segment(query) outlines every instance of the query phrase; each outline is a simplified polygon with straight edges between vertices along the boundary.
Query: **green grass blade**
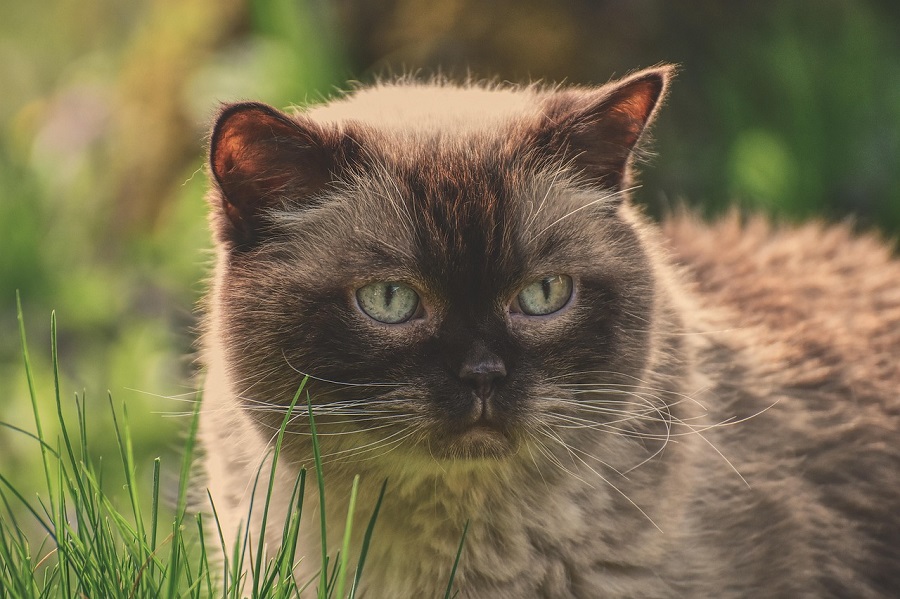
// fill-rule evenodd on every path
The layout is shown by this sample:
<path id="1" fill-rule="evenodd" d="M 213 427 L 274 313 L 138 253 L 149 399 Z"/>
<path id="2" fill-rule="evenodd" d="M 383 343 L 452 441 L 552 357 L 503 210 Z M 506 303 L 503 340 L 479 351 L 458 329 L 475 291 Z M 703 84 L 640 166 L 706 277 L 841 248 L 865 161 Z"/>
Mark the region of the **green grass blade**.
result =
<path id="1" fill-rule="evenodd" d="M 235 559 L 236 564 L 239 563 L 241 567 L 241 571 L 246 575 L 250 575 L 251 591 L 253 591 L 254 579 L 254 573 L 252 570 L 248 573 L 243 567 L 249 551 L 250 568 L 254 568 L 255 563 L 252 544 L 251 525 L 252 519 L 256 505 L 257 491 L 265 464 L 265 460 L 262 460 L 256 470 L 250 492 L 249 504 L 247 510 L 246 528 L 240 548 L 240 554 L 239 559 Z"/>
<path id="2" fill-rule="evenodd" d="M 241 596 L 241 591 L 244 584 L 243 564 L 244 560 L 244 549 L 247 545 L 247 540 L 241 541 L 241 527 L 238 526 L 235 544 L 232 550 L 234 558 L 232 561 L 231 578 L 231 596 L 236 598 Z"/>
<path id="3" fill-rule="evenodd" d="M 259 582 L 263 577 L 262 563 L 265 552 L 265 536 L 271 499 L 274 491 L 275 474 L 282 446 L 284 435 L 298 401 L 307 382 L 305 377 L 301 382 L 283 419 L 276 438 L 276 442 L 273 454 L 266 495 L 261 521 L 260 530 L 253 581 L 253 596 L 258 597 Z"/>
<path id="4" fill-rule="evenodd" d="M 68 464 L 62 457 L 62 450 L 56 451 L 61 457 L 58 463 L 58 475 L 56 517 L 57 527 L 63 525 L 64 534 L 57 534 L 61 541 L 59 547 L 59 565 L 64 574 L 63 581 L 64 591 L 70 592 L 69 585 L 71 581 L 68 575 L 70 564 L 69 545 L 67 541 L 70 536 L 64 525 L 68 520 L 66 497 L 67 491 L 74 500 L 79 520 L 88 519 L 92 520 L 98 515 L 93 511 L 94 505 L 91 501 L 81 502 L 76 499 L 88 496 L 83 477 L 78 475 L 85 467 L 85 461 L 76 457 L 68 425 L 64 416 L 59 371 L 58 340 L 57 321 L 55 311 L 51 311 L 51 359 L 54 383 L 54 397 L 59 428 L 65 445 Z M 86 455 L 86 439 L 81 429 L 80 434 L 83 441 L 82 458 Z"/>
<path id="5" fill-rule="evenodd" d="M 159 457 L 154 458 L 153 473 L 153 482 L 151 499 L 150 544 L 150 549 L 151 553 L 155 553 L 157 549 L 157 538 L 159 509 L 160 475 L 161 461 Z M 153 567 L 151 562 L 149 575 L 152 577 L 153 573 Z"/>
<path id="6" fill-rule="evenodd" d="M 53 447 L 46 443 L 37 435 L 7 422 L 0 421 L 0 427 L 4 427 L 30 438 L 36 441 L 44 447 L 44 450 L 48 451 L 57 461 L 61 458 Z"/>
<path id="7" fill-rule="evenodd" d="M 343 599 L 344 595 L 345 582 L 349 561 L 349 552 L 352 530 L 352 525 L 355 511 L 359 480 L 359 475 L 355 475 L 353 480 L 342 546 L 338 570 L 336 588 L 336 595 L 339 599 Z"/>
<path id="8" fill-rule="evenodd" d="M 59 422 L 64 441 L 71 464 L 74 467 L 78 464 L 68 432 L 62 409 L 61 391 L 59 373 L 57 337 L 57 324 L 55 311 L 51 311 L 51 326 L 50 330 L 51 338 L 51 356 L 54 384 L 55 400 Z"/>
<path id="9" fill-rule="evenodd" d="M 290 580 L 291 584 L 291 589 L 295 592 L 290 596 L 299 596 L 301 592 L 297 587 L 297 582 L 294 576 L 294 571 L 297 547 L 298 543 L 300 526 L 302 520 L 303 508 L 303 504 L 305 495 L 307 470 L 301 467 L 295 486 L 295 490 L 293 496 L 296 502 L 294 515 L 291 524 L 289 533 L 286 537 L 289 543 L 287 546 L 288 552 L 284 563 L 282 581 Z"/>
<path id="10" fill-rule="evenodd" d="M 180 475 L 179 490 L 176 518 L 183 518 L 186 509 L 187 499 L 187 491 L 190 481 L 190 474 L 193 463 L 200 418 L 201 402 L 197 401 L 194 405 L 190 428 L 185 443 L 185 448 Z"/>
<path id="11" fill-rule="evenodd" d="M 333 596 L 335 588 L 338 571 L 337 563 L 335 567 L 331 569 L 326 585 L 325 585 L 327 590 L 326 595 L 329 599 Z"/>
<path id="12" fill-rule="evenodd" d="M 16 590 L 16 596 L 24 598 L 34 596 L 33 589 L 34 580 L 30 573 L 29 562 L 27 555 L 26 546 L 18 544 L 8 538 L 5 523 L 0 523 L 0 559 L 5 567 L 0 569 L 0 573 L 5 581 L 3 588 Z M 0 596 L 6 595 L 4 591 L 0 588 Z M 18 572 L 14 566 L 19 565 Z"/>
<path id="13" fill-rule="evenodd" d="M 287 581 L 292 580 L 293 572 L 293 562 L 296 552 L 297 541 L 299 534 L 299 525 L 302 512 L 302 503 L 305 491 L 305 469 L 301 467 L 291 493 L 290 507 L 285 517 L 285 522 L 282 534 L 282 543 L 266 579 L 260 590 L 260 597 L 272 597 L 271 591 L 275 586 L 277 580 L 282 582 L 281 590 L 274 597 L 285 597 Z"/>
<path id="14" fill-rule="evenodd" d="M 180 529 L 180 523 L 176 515 L 176 517 L 172 524 L 172 538 L 169 565 L 167 573 L 168 582 L 167 595 L 168 599 L 174 599 L 178 596 L 177 589 L 182 561 L 182 556 L 180 552 L 180 544 L 176 542 Z"/>
<path id="15" fill-rule="evenodd" d="M 58 556 L 57 554 L 58 565 L 62 573 L 61 581 L 63 592 L 72 593 L 73 574 L 71 565 L 72 559 L 70 554 L 69 529 L 62 515 L 66 513 L 68 508 L 67 501 L 67 495 L 77 499 L 76 488 L 66 470 L 65 464 L 60 459 L 57 471 L 57 487 L 59 494 L 58 511 L 54 525 L 59 534 L 59 541 L 57 545 Z M 76 514 L 76 520 L 83 520 L 82 508 L 78 508 Z M 78 500 L 73 502 L 78 506 Z"/>
<path id="16" fill-rule="evenodd" d="M 207 488 L 207 495 L 218 535 L 219 542 L 222 552 L 222 557 L 223 577 L 222 581 L 223 587 L 223 596 L 227 596 L 227 590 L 229 587 L 229 563 L 230 559 L 229 550 L 226 544 L 223 531 L 216 507 L 210 491 Z M 240 535 L 238 530 L 238 537 Z"/>
<path id="17" fill-rule="evenodd" d="M 53 537 L 54 542 L 59 542 L 51 522 L 45 521 L 33 507 L 21 494 L 4 475 L 0 472 L 0 482 L 9 489 L 18 500 L 32 515 L 46 532 Z"/>
<path id="18" fill-rule="evenodd" d="M 154 460 L 153 471 L 151 503 L 151 526 L 150 535 L 151 533 L 150 545 L 151 551 L 155 551 L 157 547 L 157 531 L 159 512 L 160 476 L 161 460 L 157 456 Z"/>
<path id="19" fill-rule="evenodd" d="M 19 526 L 15 513 L 14 513 L 6 495 L 2 488 L 0 488 L 0 500 L 3 504 L 6 512 L 8 516 L 8 520 L 4 521 L 4 519 L 0 517 L 0 527 L 8 526 L 14 530 L 19 546 L 24 546 L 27 542 L 25 537 Z M 0 566 L 2 566 L 4 562 L 0 562 Z"/>
<path id="20" fill-rule="evenodd" d="M 291 497 L 294 508 L 288 523 L 286 524 L 283 536 L 284 541 L 283 546 L 284 551 L 280 565 L 280 577 L 283 587 L 281 596 L 296 597 L 300 595 L 301 591 L 297 586 L 297 582 L 294 576 L 294 569 L 298 562 L 295 562 L 298 543 L 300 526 L 302 519 L 306 485 L 306 478 L 307 472 L 306 468 L 301 468 L 295 481 Z"/>
<path id="21" fill-rule="evenodd" d="M 277 468 L 284 469 L 286 462 L 279 457 L 307 380 L 300 385 L 275 440 L 264 507 L 260 487 L 257 507 L 263 507 L 261 533 L 256 539 L 238 530 L 233 553 L 228 550 L 215 506 L 209 498 L 224 556 L 220 585 L 210 569 L 220 567 L 208 551 L 216 542 L 203 534 L 210 518 L 197 514 L 195 527 L 185 530 L 189 483 L 199 425 L 200 403 L 196 404 L 181 464 L 181 475 L 171 532 L 158 530 L 169 510 L 162 487 L 161 458 L 153 459 L 151 494 L 140 493 L 144 464 L 135 459 L 136 441 L 132 436 L 127 405 L 116 411 L 112 397 L 108 398 L 118 452 L 125 479 L 124 491 L 114 495 L 103 490 L 104 471 L 102 458 L 90 458 L 87 404 L 79 394 L 75 394 L 76 423 L 61 398 L 62 386 L 58 349 L 56 313 L 51 313 L 51 360 L 59 433 L 49 445 L 45 435 L 56 427 L 52 419 L 42 423 L 32 364 L 28 354 L 21 305 L 17 297 L 20 336 L 37 432 L 32 433 L 1 422 L 0 429 L 14 430 L 39 441 L 48 493 L 27 499 L 0 473 L 0 598 L 107 597 L 111 599 L 220 597 L 239 599 L 246 595 L 268 599 L 299 598 L 306 587 L 319 583 L 318 597 L 340 597 L 355 597 L 386 487 L 384 483 L 363 537 L 355 574 L 351 572 L 350 546 L 360 532 L 355 521 L 361 479 L 354 477 L 339 554 L 328 553 L 323 459 L 311 399 L 307 396 L 320 514 L 322 569 L 318 574 L 298 582 L 295 571 L 308 470 L 298 469 L 282 530 L 282 546 L 266 555 L 264 535 L 269 523 Z M 20 527 L 15 515 L 33 520 L 48 533 L 36 554 L 29 544 L 29 527 Z M 91 412 L 92 433 L 98 432 Z"/>
<path id="22" fill-rule="evenodd" d="M 318 594 L 319 598 L 323 599 L 327 596 L 328 584 L 328 577 L 327 566 L 328 562 L 327 549 L 327 539 L 324 482 L 324 477 L 317 433 L 311 402 L 310 394 L 307 394 L 307 403 L 310 425 L 319 499 L 320 526 L 321 532 L 321 565 L 320 586 Z"/>
<path id="23" fill-rule="evenodd" d="M 42 441 L 45 440 L 38 405 L 37 395 L 27 345 L 24 322 L 24 318 L 21 305 L 21 298 L 18 289 L 16 292 L 16 302 L 18 326 L 19 330 L 20 341 L 26 376 L 30 396 L 37 435 Z M 52 480 L 48 457 L 43 442 L 41 448 L 42 460 L 48 492 L 51 511 L 54 511 L 55 500 L 54 500 Z"/>
<path id="24" fill-rule="evenodd" d="M 462 552 L 467 532 L 470 523 L 467 521 L 464 528 L 454 563 L 451 571 L 450 576 L 444 597 L 444 599 L 451 599 L 453 584 Z"/>
<path id="25" fill-rule="evenodd" d="M 108 401 L 113 420 L 115 434 L 125 477 L 125 482 L 131 509 L 135 522 L 133 526 L 129 524 L 125 518 L 110 506 L 106 509 L 112 513 L 119 531 L 125 531 L 129 537 L 133 536 L 136 543 L 132 547 L 132 551 L 137 553 L 135 558 L 138 563 L 145 563 L 150 557 L 150 550 L 148 546 L 142 518 L 131 438 L 130 427 L 128 423 L 127 409 L 123 404 L 123 426 L 119 423 L 114 406 L 112 396 L 108 393 Z M 99 484 L 96 487 L 97 492 L 103 494 Z"/>
<path id="26" fill-rule="evenodd" d="M 203 522 L 203 513 L 197 513 L 196 517 L 200 550 L 199 565 L 200 563 L 200 574 L 205 581 L 207 586 L 207 594 L 206 596 L 210 598 L 214 596 L 213 585 L 213 577 L 209 567 L 209 560 L 205 540 L 205 536 Z"/>
<path id="27" fill-rule="evenodd" d="M 305 468 L 301 468 L 298 474 L 291 497 L 295 505 L 292 515 L 293 520 L 286 524 L 283 536 L 286 541 L 289 551 L 287 559 L 288 564 L 292 565 L 296 554 L 296 544 L 299 534 L 299 524 L 302 517 L 303 509 L 303 500 L 305 496 L 306 476 L 307 472 Z"/>
<path id="28" fill-rule="evenodd" d="M 181 559 L 180 544 L 183 519 L 186 511 L 187 499 L 187 492 L 199 425 L 201 402 L 197 401 L 194 405 L 190 428 L 185 444 L 185 449 L 181 467 L 178 497 L 175 518 L 173 525 L 173 538 L 168 575 L 168 597 L 173 598 L 177 596 L 177 588 L 180 570 L 185 560 Z"/>
<path id="29" fill-rule="evenodd" d="M 359 587 L 363 569 L 368 552 L 375 525 L 385 494 L 388 480 L 386 479 L 383 483 L 371 517 L 368 524 L 363 540 L 353 585 L 350 594 L 351 599 L 355 598 L 356 593 Z"/>
<path id="30" fill-rule="evenodd" d="M 80 433 L 81 451 L 81 459 L 82 463 L 88 463 L 90 460 L 87 450 L 88 445 L 87 438 L 87 425 L 86 402 L 80 401 L 77 393 L 75 394 L 76 412 L 78 423 L 78 429 Z"/>

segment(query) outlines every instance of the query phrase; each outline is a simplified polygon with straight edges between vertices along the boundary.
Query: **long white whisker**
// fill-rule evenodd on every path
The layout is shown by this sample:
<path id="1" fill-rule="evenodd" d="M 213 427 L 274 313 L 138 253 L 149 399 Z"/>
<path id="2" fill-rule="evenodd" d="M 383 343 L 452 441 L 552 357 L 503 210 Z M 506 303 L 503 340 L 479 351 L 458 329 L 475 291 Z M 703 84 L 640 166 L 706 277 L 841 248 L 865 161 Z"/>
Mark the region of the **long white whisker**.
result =
<path id="1" fill-rule="evenodd" d="M 532 236 L 532 240 L 536 239 L 546 231 L 565 219 L 585 209 L 602 202 L 606 202 L 619 196 L 624 195 L 640 187 L 641 186 L 632 186 L 632 187 L 620 190 L 614 193 L 604 195 L 583 205 L 578 207 L 557 219 L 542 229 L 536 234 Z"/>
<path id="2" fill-rule="evenodd" d="M 332 380 L 320 377 L 318 377 L 300 370 L 291 364 L 283 350 L 282 351 L 282 356 L 288 367 L 298 374 L 311 380 L 350 387 L 401 387 L 406 385 L 403 383 L 380 383 L 376 382 L 370 383 L 354 383 Z"/>
<path id="3" fill-rule="evenodd" d="M 572 455 L 578 459 L 581 463 L 628 502 L 636 509 L 658 530 L 662 533 L 662 529 L 654 522 L 652 518 L 626 494 L 589 464 L 588 464 L 580 457 L 573 453 Z M 567 445 L 560 439 L 556 439 L 551 436 L 547 436 L 552 440 L 563 443 L 563 445 Z M 542 431 L 545 435 L 546 435 L 546 431 Z"/>

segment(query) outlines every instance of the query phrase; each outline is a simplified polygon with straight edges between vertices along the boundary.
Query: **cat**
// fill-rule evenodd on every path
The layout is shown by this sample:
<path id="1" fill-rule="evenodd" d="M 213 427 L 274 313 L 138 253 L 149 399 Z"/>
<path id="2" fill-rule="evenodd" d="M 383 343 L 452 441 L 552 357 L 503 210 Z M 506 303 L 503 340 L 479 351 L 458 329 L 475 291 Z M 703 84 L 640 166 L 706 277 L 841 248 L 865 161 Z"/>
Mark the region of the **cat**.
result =
<path id="1" fill-rule="evenodd" d="M 356 555 L 382 483 L 388 481 L 359 591 L 365 599 L 443 596 L 464 528 L 468 527 L 454 584 L 461 598 L 574 597 L 897 597 L 900 581 L 900 263 L 881 240 L 837 224 L 782 227 L 734 214 L 709 225 L 682 211 L 655 225 L 630 199 L 635 159 L 672 80 L 673 68 L 661 65 L 594 88 L 465 84 L 403 80 L 362 87 L 340 99 L 288 115 L 258 102 L 224 106 L 210 138 L 210 221 L 218 251 L 201 348 L 207 375 L 200 423 L 210 490 L 229 548 L 249 515 L 250 539 L 258 539 L 272 445 L 298 387 L 305 378 L 318 430 L 328 494 L 325 518 L 331 540 L 342 534 L 353 475 L 360 479 L 351 555 Z M 298 469 L 313 466 L 310 431 L 304 398 L 286 430 L 265 532 L 268 554 L 277 549 Z M 318 498 L 308 477 L 298 552 L 298 580 L 313 580 L 320 567 Z"/>

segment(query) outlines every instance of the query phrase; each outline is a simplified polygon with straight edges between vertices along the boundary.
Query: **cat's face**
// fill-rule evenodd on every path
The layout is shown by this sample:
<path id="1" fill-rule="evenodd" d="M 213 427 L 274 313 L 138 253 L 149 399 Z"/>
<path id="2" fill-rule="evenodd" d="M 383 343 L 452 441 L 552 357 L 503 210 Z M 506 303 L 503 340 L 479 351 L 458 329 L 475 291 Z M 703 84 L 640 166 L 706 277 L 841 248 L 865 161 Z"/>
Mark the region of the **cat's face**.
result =
<path id="1" fill-rule="evenodd" d="M 630 154 L 662 92 L 667 72 L 658 69 L 594 91 L 534 93 L 534 111 L 499 117 L 489 129 L 460 131 L 446 125 L 408 131 L 350 118 L 337 123 L 287 117 L 257 104 L 236 105 L 224 110 L 213 134 L 211 166 L 220 191 L 212 197 L 222 258 L 217 297 L 217 324 L 235 390 L 263 427 L 275 430 L 304 375 L 322 436 L 333 454 L 364 458 L 396 449 L 444 459 L 503 458 L 548 435 L 584 434 L 585 411 L 575 408 L 589 390 L 623 391 L 640 378 L 646 363 L 654 290 L 647 260 L 622 204 Z M 614 423 L 624 409 L 612 407 L 586 412 L 589 419 Z"/>

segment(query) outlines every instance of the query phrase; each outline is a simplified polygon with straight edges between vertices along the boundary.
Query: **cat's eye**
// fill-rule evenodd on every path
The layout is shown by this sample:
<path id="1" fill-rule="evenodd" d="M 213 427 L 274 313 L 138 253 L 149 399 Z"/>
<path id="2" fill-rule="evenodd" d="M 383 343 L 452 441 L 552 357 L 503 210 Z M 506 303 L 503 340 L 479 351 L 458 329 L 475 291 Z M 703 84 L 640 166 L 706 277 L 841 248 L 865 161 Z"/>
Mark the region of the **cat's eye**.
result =
<path id="1" fill-rule="evenodd" d="M 572 278 L 564 274 L 545 277 L 526 286 L 520 291 L 515 300 L 514 305 L 517 310 L 527 315 L 534 316 L 541 316 L 551 314 L 560 310 L 569 302 L 573 291 L 573 283 Z"/>
<path id="2" fill-rule="evenodd" d="M 418 294 L 410 287 L 401 283 L 393 282 L 378 282 L 364 286 L 356 291 L 357 302 L 362 311 L 374 320 L 388 324 L 398 324 L 408 321 L 417 313 L 420 302 Z"/>

